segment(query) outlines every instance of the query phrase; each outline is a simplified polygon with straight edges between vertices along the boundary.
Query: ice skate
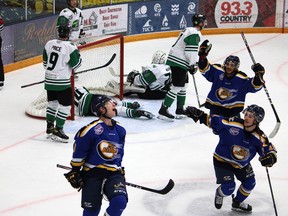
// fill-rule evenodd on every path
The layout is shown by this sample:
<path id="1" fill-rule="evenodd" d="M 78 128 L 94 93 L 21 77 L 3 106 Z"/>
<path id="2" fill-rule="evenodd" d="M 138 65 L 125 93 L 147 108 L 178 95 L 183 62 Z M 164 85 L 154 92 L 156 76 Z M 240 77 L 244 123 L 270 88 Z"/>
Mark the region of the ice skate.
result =
<path id="1" fill-rule="evenodd" d="M 169 113 L 168 108 L 169 107 L 164 106 L 164 105 L 163 103 L 158 113 L 159 115 L 158 117 L 159 119 L 173 122 L 175 118 L 175 116 L 173 116 L 173 115 Z"/>
<path id="2" fill-rule="evenodd" d="M 137 114 L 141 117 L 142 116 L 147 117 L 149 119 L 153 119 L 154 115 L 151 113 L 147 111 L 141 110 L 137 110 Z"/>
<path id="3" fill-rule="evenodd" d="M 186 118 L 186 114 L 184 108 L 183 110 L 183 106 L 181 107 L 177 107 L 175 112 L 176 116 L 175 118 L 177 119 L 181 119 Z"/>
<path id="4" fill-rule="evenodd" d="M 252 213 L 252 206 L 246 203 L 242 202 L 241 203 L 234 198 L 234 195 L 232 195 L 232 208 L 231 210 L 244 213 Z"/>
<path id="5" fill-rule="evenodd" d="M 51 138 L 52 135 L 54 130 L 54 124 L 50 122 L 47 122 L 46 134 L 46 138 L 48 139 Z"/>
<path id="6" fill-rule="evenodd" d="M 216 190 L 215 196 L 214 203 L 216 209 L 221 209 L 221 208 L 223 204 L 223 196 L 220 195 L 218 191 L 218 187 Z"/>
<path id="7" fill-rule="evenodd" d="M 51 137 L 52 140 L 65 143 L 68 143 L 69 139 L 69 137 L 64 133 L 63 129 L 61 129 L 56 126 L 54 129 L 53 134 Z"/>

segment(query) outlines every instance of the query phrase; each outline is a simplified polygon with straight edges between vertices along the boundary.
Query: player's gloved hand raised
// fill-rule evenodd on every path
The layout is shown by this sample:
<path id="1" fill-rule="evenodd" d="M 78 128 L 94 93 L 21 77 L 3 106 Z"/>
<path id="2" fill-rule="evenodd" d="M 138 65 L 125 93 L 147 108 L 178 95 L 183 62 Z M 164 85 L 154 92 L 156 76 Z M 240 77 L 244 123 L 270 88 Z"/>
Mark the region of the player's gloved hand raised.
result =
<path id="1" fill-rule="evenodd" d="M 255 73 L 258 77 L 259 76 L 263 77 L 263 76 L 265 73 L 265 68 L 259 63 L 257 63 L 253 65 L 252 64 L 251 68 Z"/>
<path id="2" fill-rule="evenodd" d="M 259 158 L 259 162 L 260 161 L 262 166 L 268 167 L 272 167 L 277 161 L 277 157 L 276 154 L 275 154 L 271 152 L 267 154 L 266 155 Z"/>
<path id="3" fill-rule="evenodd" d="M 83 185 L 83 180 L 81 175 L 80 172 L 71 170 L 71 171 L 65 174 L 64 173 L 65 178 L 66 178 L 73 188 L 77 189 L 81 189 Z"/>
<path id="4" fill-rule="evenodd" d="M 210 40 L 206 40 L 203 42 L 202 43 L 199 48 L 198 55 L 199 56 L 202 58 L 205 58 L 208 54 L 210 51 L 212 47 L 212 44 L 208 41 Z"/>
<path id="5" fill-rule="evenodd" d="M 198 68 L 198 66 L 196 63 L 195 65 L 191 65 L 188 71 L 191 75 L 193 75 L 197 72 Z"/>
<path id="6" fill-rule="evenodd" d="M 185 111 L 186 115 L 194 120 L 194 122 L 197 122 L 199 119 L 204 113 L 202 110 L 195 108 L 197 107 L 188 106 Z"/>

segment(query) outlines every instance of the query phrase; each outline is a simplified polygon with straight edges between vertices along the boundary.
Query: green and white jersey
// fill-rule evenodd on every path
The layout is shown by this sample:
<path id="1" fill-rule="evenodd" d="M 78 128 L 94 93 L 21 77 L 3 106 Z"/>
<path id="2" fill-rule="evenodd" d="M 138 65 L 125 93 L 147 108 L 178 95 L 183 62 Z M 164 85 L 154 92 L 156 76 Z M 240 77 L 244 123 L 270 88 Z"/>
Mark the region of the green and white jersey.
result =
<path id="1" fill-rule="evenodd" d="M 166 64 L 170 66 L 174 66 L 179 67 L 185 70 L 188 70 L 191 65 L 195 65 L 198 59 L 198 53 L 199 43 L 201 40 L 202 35 L 200 31 L 196 28 L 192 27 L 188 27 L 179 34 L 178 38 L 174 44 L 172 46 L 168 55 L 167 61 Z"/>
<path id="2" fill-rule="evenodd" d="M 82 60 L 80 56 L 78 48 L 70 42 L 56 39 L 54 39 L 47 42 L 44 48 L 43 53 L 43 63 L 45 70 L 46 68 L 45 75 L 45 84 L 44 88 L 47 90 L 57 91 L 61 91 L 71 87 L 71 83 L 70 78 L 72 73 L 72 69 L 77 69 L 81 64 Z"/>
<path id="3" fill-rule="evenodd" d="M 57 20 L 57 26 L 59 26 L 62 24 L 67 24 L 67 22 L 71 30 L 69 38 L 70 41 L 73 41 L 79 38 L 81 28 L 82 30 L 83 28 L 83 18 L 81 10 L 79 8 L 75 8 L 73 12 L 70 8 L 66 8 L 61 11 Z"/>
<path id="4" fill-rule="evenodd" d="M 153 64 L 142 67 L 143 72 L 139 75 L 134 78 L 134 80 L 133 84 L 137 86 L 141 86 L 145 87 L 149 86 L 149 87 L 152 91 L 156 90 L 160 90 L 171 84 L 172 77 L 171 72 L 170 66 L 163 64 Z"/>
<path id="5" fill-rule="evenodd" d="M 75 87 L 74 90 L 75 109 L 75 114 L 79 116 L 88 116 L 89 111 L 92 98 L 93 95 L 84 87 Z"/>

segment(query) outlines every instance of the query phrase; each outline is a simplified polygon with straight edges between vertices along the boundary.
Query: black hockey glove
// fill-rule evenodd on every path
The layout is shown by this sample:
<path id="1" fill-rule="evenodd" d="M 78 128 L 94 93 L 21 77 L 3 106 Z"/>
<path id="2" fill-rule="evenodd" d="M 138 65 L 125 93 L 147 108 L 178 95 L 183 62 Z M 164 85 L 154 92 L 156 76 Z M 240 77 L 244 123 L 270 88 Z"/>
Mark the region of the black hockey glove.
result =
<path id="1" fill-rule="evenodd" d="M 266 154 L 266 155 L 259 158 L 260 161 L 262 166 L 268 167 L 272 167 L 277 161 L 277 157 L 276 154 L 269 152 L 271 153 Z"/>
<path id="2" fill-rule="evenodd" d="M 81 190 L 80 189 L 82 188 L 83 184 L 83 180 L 81 175 L 80 172 L 71 170 L 71 171 L 65 174 L 64 173 L 65 178 L 66 178 L 73 188 Z"/>
<path id="3" fill-rule="evenodd" d="M 136 101 L 134 101 L 131 105 L 131 109 L 138 109 L 140 106 L 140 104 Z"/>
<path id="4" fill-rule="evenodd" d="M 252 64 L 251 69 L 255 72 L 256 76 L 264 77 L 263 76 L 265 73 L 265 68 L 259 63 L 257 63 L 253 65 Z"/>
<path id="5" fill-rule="evenodd" d="M 198 66 L 196 63 L 195 65 L 191 65 L 188 71 L 189 71 L 190 74 L 193 75 L 197 72 L 198 68 Z"/>
<path id="6" fill-rule="evenodd" d="M 195 124 L 199 119 L 204 113 L 202 110 L 195 108 L 197 107 L 188 106 L 185 111 L 186 115 L 194 120 Z"/>
<path id="7" fill-rule="evenodd" d="M 212 44 L 208 41 L 210 40 L 206 40 L 200 45 L 198 55 L 200 58 L 205 58 L 208 54 L 210 51 L 212 47 Z"/>

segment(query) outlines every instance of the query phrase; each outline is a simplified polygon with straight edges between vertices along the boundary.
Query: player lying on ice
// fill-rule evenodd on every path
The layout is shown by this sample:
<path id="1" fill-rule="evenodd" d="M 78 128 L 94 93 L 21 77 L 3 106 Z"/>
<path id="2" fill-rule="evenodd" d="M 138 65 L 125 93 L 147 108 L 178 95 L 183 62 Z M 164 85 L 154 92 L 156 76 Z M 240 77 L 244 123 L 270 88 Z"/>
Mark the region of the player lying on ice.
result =
<path id="1" fill-rule="evenodd" d="M 76 111 L 75 113 L 80 116 L 93 116 L 95 115 L 92 109 L 93 105 L 97 104 L 99 100 L 104 98 L 104 97 L 108 98 L 108 96 L 99 94 L 93 94 L 88 91 L 85 87 L 75 87 L 74 91 L 75 95 L 74 97 L 75 99 L 75 105 Z M 145 117 L 149 119 L 153 119 L 153 114 L 149 112 L 144 110 L 140 110 L 140 104 L 136 101 L 132 102 L 120 101 L 112 100 L 115 102 L 116 106 L 116 115 L 119 116 L 133 118 Z"/>

